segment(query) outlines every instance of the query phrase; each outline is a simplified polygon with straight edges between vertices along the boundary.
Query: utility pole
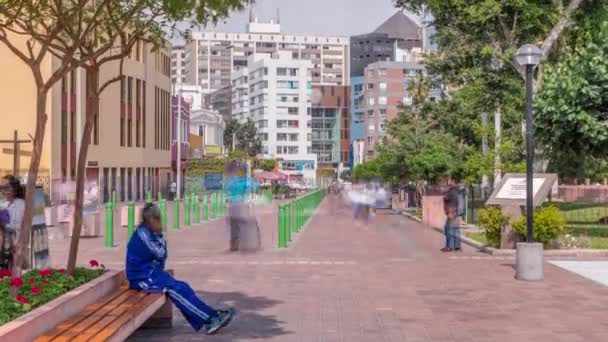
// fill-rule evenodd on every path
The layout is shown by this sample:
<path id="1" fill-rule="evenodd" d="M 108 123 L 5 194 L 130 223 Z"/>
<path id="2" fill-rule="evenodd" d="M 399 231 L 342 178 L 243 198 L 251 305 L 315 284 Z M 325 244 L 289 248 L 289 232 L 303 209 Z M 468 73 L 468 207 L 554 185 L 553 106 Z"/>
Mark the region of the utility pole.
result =
<path id="1" fill-rule="evenodd" d="M 181 182 L 182 184 L 181 175 L 181 146 L 182 148 L 181 140 L 182 142 L 181 131 L 181 90 L 180 88 L 177 92 L 178 99 L 177 100 L 176 131 L 177 140 L 176 144 L 177 146 L 176 169 L 177 179 L 176 184 L 177 182 L 177 188 L 176 195 L 178 200 L 181 199 Z"/>
<path id="2" fill-rule="evenodd" d="M 235 150 L 236 144 L 236 132 L 235 130 L 232 134 L 232 152 L 236 151 Z"/>
<path id="3" fill-rule="evenodd" d="M 485 157 L 489 151 L 487 130 L 488 120 L 488 113 L 483 109 L 482 116 L 482 126 L 484 131 L 482 139 L 482 153 Z M 482 196 L 484 200 L 488 198 L 486 193 L 489 182 L 489 178 L 487 174 L 482 175 Z"/>

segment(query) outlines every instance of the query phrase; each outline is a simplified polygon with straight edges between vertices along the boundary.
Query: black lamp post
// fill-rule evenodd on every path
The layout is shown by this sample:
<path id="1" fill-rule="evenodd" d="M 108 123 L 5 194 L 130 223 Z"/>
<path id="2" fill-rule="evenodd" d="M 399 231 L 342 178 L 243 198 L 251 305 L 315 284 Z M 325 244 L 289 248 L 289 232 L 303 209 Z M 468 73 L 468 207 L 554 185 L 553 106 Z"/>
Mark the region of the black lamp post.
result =
<path id="1" fill-rule="evenodd" d="M 526 68 L 526 158 L 526 163 L 527 167 L 526 178 L 526 204 L 527 226 L 527 233 L 526 242 L 530 243 L 533 242 L 533 213 L 534 209 L 533 198 L 533 172 L 534 154 L 533 117 L 532 110 L 533 76 L 534 70 L 540 62 L 542 54 L 540 49 L 536 46 L 532 44 L 526 44 L 519 48 L 516 55 L 516 60 L 518 64 Z"/>

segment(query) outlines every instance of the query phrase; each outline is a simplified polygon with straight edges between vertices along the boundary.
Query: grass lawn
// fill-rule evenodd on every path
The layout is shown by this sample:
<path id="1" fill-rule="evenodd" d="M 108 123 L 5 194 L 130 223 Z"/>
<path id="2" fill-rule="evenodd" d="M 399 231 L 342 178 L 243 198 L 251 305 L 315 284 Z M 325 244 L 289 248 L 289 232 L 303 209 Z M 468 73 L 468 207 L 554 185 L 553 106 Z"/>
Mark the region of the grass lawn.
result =
<path id="1" fill-rule="evenodd" d="M 568 223 L 589 223 L 598 224 L 603 218 L 608 223 L 608 206 L 600 204 L 572 203 L 566 203 L 552 202 L 551 204 L 557 206 L 560 210 Z M 608 225 L 604 226 L 608 227 Z"/>
<path id="2" fill-rule="evenodd" d="M 484 245 L 487 245 L 487 241 L 484 233 L 482 232 L 467 232 L 469 233 L 465 233 L 465 236 L 471 239 L 481 243 Z"/>
<path id="3" fill-rule="evenodd" d="M 591 237 L 591 248 L 594 249 L 608 249 L 608 238 L 604 237 Z"/>

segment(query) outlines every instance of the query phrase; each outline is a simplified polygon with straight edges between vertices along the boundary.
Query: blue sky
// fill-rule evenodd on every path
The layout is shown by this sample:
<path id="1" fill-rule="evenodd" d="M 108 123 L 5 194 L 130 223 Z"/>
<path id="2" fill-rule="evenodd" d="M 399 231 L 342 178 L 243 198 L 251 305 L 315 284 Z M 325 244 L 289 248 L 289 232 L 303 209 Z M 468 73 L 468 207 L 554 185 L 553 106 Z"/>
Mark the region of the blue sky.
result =
<path id="1" fill-rule="evenodd" d="M 349 36 L 371 32 L 383 22 L 397 11 L 393 6 L 391 0 L 257 0 L 253 11 L 260 21 L 268 21 L 276 18 L 278 7 L 280 11 L 281 25 L 283 33 L 300 34 L 337 35 Z M 223 22 L 214 27 L 209 27 L 205 29 L 209 31 L 243 32 L 249 17 L 249 10 L 233 13 L 233 14 Z"/>

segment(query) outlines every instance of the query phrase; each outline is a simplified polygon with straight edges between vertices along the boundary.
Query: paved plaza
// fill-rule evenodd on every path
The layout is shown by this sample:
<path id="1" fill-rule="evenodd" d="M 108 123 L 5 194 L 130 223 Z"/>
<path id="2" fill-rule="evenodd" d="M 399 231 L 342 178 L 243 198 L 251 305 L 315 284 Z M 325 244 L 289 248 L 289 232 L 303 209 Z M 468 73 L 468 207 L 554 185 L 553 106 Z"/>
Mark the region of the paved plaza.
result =
<path id="1" fill-rule="evenodd" d="M 228 254 L 228 231 L 223 220 L 167 232 L 169 251 L 169 268 L 174 269 L 176 276 L 189 282 L 206 301 L 215 306 L 235 306 L 239 311 L 236 321 L 218 335 L 209 337 L 192 331 L 179 312 L 175 311 L 174 328 L 166 330 L 139 330 L 129 341 L 322 341 L 403 342 L 426 341 L 606 341 L 608 334 L 608 287 L 549 263 L 545 264 L 545 281 L 536 283 L 521 282 L 514 279 L 513 258 L 487 256 L 467 247 L 460 253 L 442 253 L 443 238 L 436 232 L 391 211 L 379 212 L 367 226 L 354 222 L 350 210 L 329 197 L 287 250 L 276 250 L 277 211 L 274 206 L 258 207 L 256 211 L 263 235 L 264 250 L 256 254 Z M 104 248 L 104 238 L 82 239 L 79 262 L 86 263 L 93 257 L 110 268 L 124 268 L 126 228 L 115 233 L 117 246 L 110 250 Z M 65 263 L 69 242 L 65 239 L 57 238 L 51 241 L 52 261 L 58 265 Z"/>

